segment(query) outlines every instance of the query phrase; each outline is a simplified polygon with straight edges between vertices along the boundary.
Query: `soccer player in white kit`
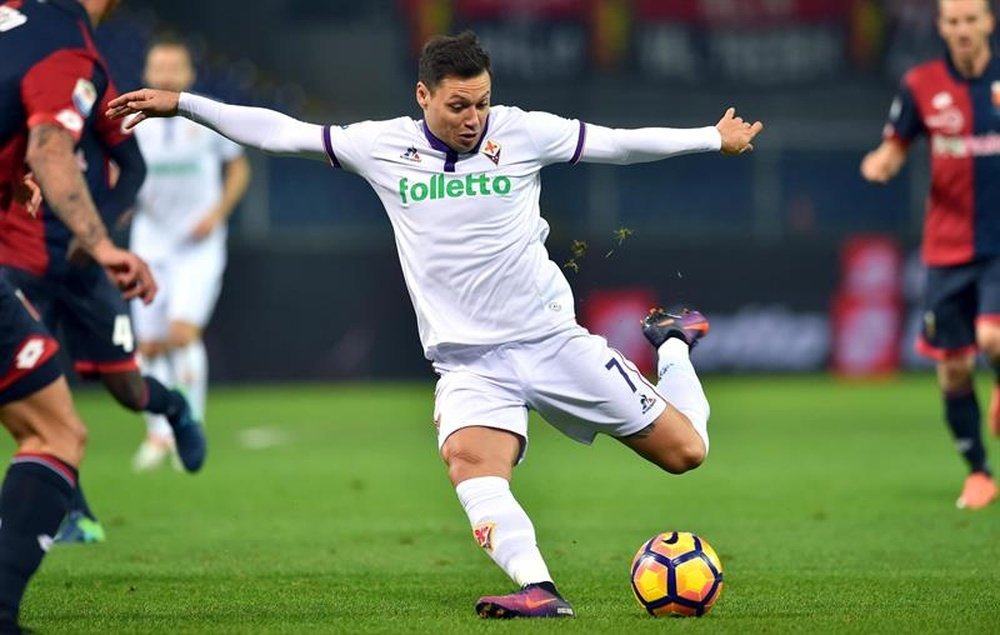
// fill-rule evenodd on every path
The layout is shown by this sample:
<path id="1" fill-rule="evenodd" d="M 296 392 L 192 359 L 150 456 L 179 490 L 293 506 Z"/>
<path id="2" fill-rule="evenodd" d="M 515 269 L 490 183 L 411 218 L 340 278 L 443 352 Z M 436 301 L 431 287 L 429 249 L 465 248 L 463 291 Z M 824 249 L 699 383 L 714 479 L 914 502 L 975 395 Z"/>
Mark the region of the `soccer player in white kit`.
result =
<path id="1" fill-rule="evenodd" d="M 177 385 L 186 391 L 197 418 L 204 422 L 208 369 L 208 360 L 201 336 L 219 297 L 226 260 L 227 219 L 249 186 L 250 167 L 241 147 L 211 130 L 186 119 L 160 119 L 138 129 L 135 134 L 148 166 L 148 176 L 138 196 L 137 207 L 131 229 L 131 248 L 147 260 L 161 284 L 161 293 L 150 306 L 133 303 L 134 324 L 142 362 L 148 373 L 167 385 Z M 165 36 L 152 44 L 146 59 L 145 81 L 155 88 L 177 91 L 188 90 L 196 80 L 190 52 L 183 40 Z M 147 435 L 132 461 L 137 471 L 156 468 L 171 454 L 174 442 L 171 430 L 163 416 L 147 415 Z"/>
<path id="2" fill-rule="evenodd" d="M 335 127 L 308 124 L 269 110 L 226 105 L 196 96 L 143 89 L 114 100 L 107 114 L 115 118 L 135 114 L 128 126 L 153 117 L 180 115 L 208 126 L 240 143 L 272 153 L 316 158 L 366 178 L 381 200 L 390 219 L 425 353 L 439 375 L 434 412 L 440 452 L 478 543 L 521 589 L 508 595 L 481 597 L 475 608 L 482 617 L 572 617 L 574 608 L 559 595 L 537 545 L 532 523 L 512 494 L 508 482 L 526 447 L 528 410 L 533 409 L 570 438 L 589 444 L 599 432 L 613 436 L 667 472 L 680 473 L 697 467 L 707 455 L 709 405 L 688 357 L 689 347 L 707 331 L 707 322 L 697 312 L 678 317 L 655 311 L 644 322 L 644 332 L 659 350 L 659 383 L 652 387 L 628 360 L 575 322 L 573 294 L 559 266 L 550 260 L 544 245 L 549 230 L 539 211 L 540 169 L 547 164 L 585 161 L 622 164 L 656 160 L 684 153 L 718 151 L 733 155 L 749 150 L 762 125 L 745 122 L 730 108 L 716 126 L 693 129 L 612 129 L 544 113 L 490 105 L 492 78 L 488 56 L 471 32 L 454 37 L 438 36 L 428 42 L 421 55 L 416 97 L 425 119 L 400 118 Z"/>

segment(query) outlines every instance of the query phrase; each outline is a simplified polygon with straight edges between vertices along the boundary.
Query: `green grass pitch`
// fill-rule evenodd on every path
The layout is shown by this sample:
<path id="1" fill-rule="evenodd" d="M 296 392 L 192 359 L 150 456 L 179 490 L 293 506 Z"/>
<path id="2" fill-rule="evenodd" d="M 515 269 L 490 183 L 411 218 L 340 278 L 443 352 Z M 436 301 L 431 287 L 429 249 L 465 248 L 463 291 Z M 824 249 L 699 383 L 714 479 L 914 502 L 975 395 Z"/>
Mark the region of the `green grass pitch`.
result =
<path id="1" fill-rule="evenodd" d="M 876 383 L 845 383 L 826 378 L 707 378 L 706 387 L 713 405 L 711 455 L 703 468 L 679 478 L 662 473 L 606 437 L 588 449 L 533 419 L 527 461 L 515 471 L 515 492 L 534 520 L 543 551 L 561 589 L 579 611 L 575 621 L 489 622 L 476 618 L 472 607 L 479 594 L 506 592 L 513 586 L 477 547 L 438 457 L 431 419 L 433 384 L 218 389 L 211 395 L 210 452 L 205 472 L 195 477 L 169 471 L 133 476 L 128 462 L 142 434 L 140 421 L 97 392 L 81 393 L 77 402 L 92 431 L 83 483 L 110 536 L 103 545 L 56 547 L 24 600 L 23 622 L 45 633 L 618 633 L 709 632 L 1000 633 L 1000 505 L 978 512 L 960 512 L 953 505 L 965 472 L 946 434 L 932 377 L 923 375 Z M 636 548 L 655 532 L 691 529 L 707 538 L 721 554 L 727 585 L 714 611 L 704 619 L 658 620 L 645 616 L 631 595 L 627 570 Z M 989 442 L 995 465 L 1000 458 L 998 443 Z"/>

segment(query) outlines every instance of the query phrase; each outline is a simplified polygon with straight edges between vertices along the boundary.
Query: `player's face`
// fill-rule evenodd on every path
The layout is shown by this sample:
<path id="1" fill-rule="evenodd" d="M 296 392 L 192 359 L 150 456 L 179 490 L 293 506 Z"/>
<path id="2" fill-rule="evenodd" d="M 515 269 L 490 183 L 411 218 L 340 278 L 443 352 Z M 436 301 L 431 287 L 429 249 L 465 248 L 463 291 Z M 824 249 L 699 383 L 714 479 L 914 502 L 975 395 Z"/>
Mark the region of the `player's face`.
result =
<path id="1" fill-rule="evenodd" d="M 161 45 L 152 47 L 147 58 L 145 70 L 145 82 L 152 88 L 175 91 L 183 91 L 189 89 L 194 83 L 195 75 L 189 53 L 183 46 Z"/>
<path id="2" fill-rule="evenodd" d="M 989 38 L 994 28 L 994 20 L 987 0 L 939 0 L 939 12 L 938 25 L 941 36 L 945 41 L 952 56 L 956 61 L 973 59 L 989 49 Z"/>
<path id="3" fill-rule="evenodd" d="M 491 78 L 489 72 L 485 71 L 478 76 L 467 79 L 452 77 L 444 77 L 433 89 L 418 81 L 416 94 L 418 103 L 424 111 L 424 117 L 430 131 L 454 150 L 465 152 L 472 150 L 480 140 L 489 112 L 491 86 Z"/>

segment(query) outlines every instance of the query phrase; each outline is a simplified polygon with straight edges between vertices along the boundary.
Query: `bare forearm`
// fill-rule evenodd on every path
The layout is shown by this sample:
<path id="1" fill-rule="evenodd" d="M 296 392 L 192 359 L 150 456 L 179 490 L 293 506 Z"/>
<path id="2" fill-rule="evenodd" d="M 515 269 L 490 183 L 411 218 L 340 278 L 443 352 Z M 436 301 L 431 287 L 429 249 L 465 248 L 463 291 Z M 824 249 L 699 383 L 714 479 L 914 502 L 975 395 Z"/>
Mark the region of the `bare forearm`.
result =
<path id="1" fill-rule="evenodd" d="M 27 156 L 37 182 L 48 205 L 79 241 L 83 248 L 92 253 L 97 246 L 107 242 L 107 231 L 99 215 L 74 154 L 74 143 L 70 134 L 58 126 L 45 124 L 35 127 L 30 132 Z"/>
<path id="2" fill-rule="evenodd" d="M 224 173 L 223 194 L 218 208 L 223 220 L 228 218 L 244 195 L 249 185 L 251 176 L 251 169 L 248 160 L 244 155 L 228 162 L 225 167 Z"/>

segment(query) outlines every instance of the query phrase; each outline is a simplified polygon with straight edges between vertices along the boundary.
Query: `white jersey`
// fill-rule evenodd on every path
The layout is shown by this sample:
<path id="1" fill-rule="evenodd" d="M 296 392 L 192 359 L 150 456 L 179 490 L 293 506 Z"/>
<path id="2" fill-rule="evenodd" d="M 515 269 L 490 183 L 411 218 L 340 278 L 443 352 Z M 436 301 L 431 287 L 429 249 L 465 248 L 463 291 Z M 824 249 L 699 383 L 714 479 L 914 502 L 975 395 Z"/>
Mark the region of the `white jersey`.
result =
<path id="1" fill-rule="evenodd" d="M 189 241 L 194 227 L 203 216 L 221 201 L 223 189 L 223 164 L 243 154 L 242 148 L 212 130 L 184 118 L 155 118 L 146 121 L 135 129 L 135 135 L 147 164 L 147 177 L 138 195 L 137 210 L 132 226 L 132 246 L 147 260 L 161 260 Z M 226 228 L 223 222 L 205 241 L 225 247 Z"/>
<path id="2" fill-rule="evenodd" d="M 554 332 L 575 322 L 574 301 L 569 285 L 559 266 L 550 260 L 544 244 L 550 230 L 539 209 L 540 169 L 548 164 L 580 160 L 586 129 L 583 123 L 540 112 L 526 112 L 515 107 L 492 106 L 479 146 L 468 153 L 457 153 L 431 134 L 424 123 L 407 117 L 324 128 L 324 142 L 332 164 L 365 177 L 379 196 L 392 224 L 404 276 L 416 313 L 420 338 L 428 358 L 435 359 L 439 350 L 448 345 L 485 345 L 526 340 Z"/>

